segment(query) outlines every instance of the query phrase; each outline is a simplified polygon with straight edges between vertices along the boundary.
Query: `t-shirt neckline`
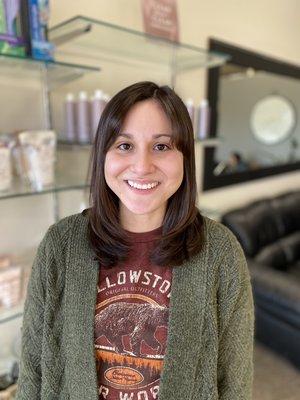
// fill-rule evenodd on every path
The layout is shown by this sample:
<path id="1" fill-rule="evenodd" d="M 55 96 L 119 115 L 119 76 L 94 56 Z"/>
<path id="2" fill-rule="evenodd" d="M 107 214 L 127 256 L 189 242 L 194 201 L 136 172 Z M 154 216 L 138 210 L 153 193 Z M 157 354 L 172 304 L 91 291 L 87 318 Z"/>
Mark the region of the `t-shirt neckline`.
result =
<path id="1" fill-rule="evenodd" d="M 125 231 L 131 241 L 140 243 L 143 242 L 148 242 L 152 241 L 159 236 L 162 232 L 162 226 L 159 227 L 154 229 L 150 231 L 144 232 L 132 232 L 125 229 Z"/>

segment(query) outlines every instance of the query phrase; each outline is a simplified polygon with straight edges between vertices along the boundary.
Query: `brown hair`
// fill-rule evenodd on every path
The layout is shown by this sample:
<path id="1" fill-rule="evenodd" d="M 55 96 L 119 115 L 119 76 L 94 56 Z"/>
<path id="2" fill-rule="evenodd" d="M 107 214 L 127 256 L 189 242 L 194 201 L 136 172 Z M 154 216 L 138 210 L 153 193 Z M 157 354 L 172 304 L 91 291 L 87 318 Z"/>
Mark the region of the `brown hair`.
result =
<path id="1" fill-rule="evenodd" d="M 114 142 L 119 133 L 126 115 L 132 106 L 138 102 L 149 99 L 153 99 L 159 103 L 171 122 L 174 136 L 173 141 L 177 149 L 183 153 L 184 163 L 184 171 L 183 180 L 179 188 L 168 200 L 166 212 L 162 224 L 162 235 L 157 242 L 149 256 L 151 262 L 162 266 L 166 265 L 177 266 L 201 250 L 203 243 L 203 218 L 195 205 L 197 192 L 195 173 L 194 140 L 192 123 L 185 105 L 178 95 L 169 86 L 159 86 L 153 82 L 146 81 L 136 83 L 118 92 L 109 102 L 105 108 L 100 119 L 90 159 L 89 176 L 91 173 L 90 190 L 90 199 L 91 207 L 83 212 L 88 215 L 88 234 L 90 244 L 102 266 L 111 267 L 122 261 L 126 260 L 131 246 L 130 242 L 126 238 L 126 234 L 119 221 L 119 199 L 106 183 L 104 172 L 104 165 L 106 153 Z"/>

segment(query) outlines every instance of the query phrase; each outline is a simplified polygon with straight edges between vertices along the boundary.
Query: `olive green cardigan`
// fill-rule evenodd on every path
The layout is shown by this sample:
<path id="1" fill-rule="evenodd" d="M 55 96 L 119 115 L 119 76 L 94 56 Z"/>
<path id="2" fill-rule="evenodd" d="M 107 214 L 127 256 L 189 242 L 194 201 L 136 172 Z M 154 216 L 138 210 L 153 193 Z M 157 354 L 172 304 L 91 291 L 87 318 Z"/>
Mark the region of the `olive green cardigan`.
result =
<path id="1" fill-rule="evenodd" d="M 160 382 L 159 400 L 250 400 L 252 396 L 253 360 L 254 306 L 250 278 L 243 251 L 235 236 L 225 226 L 204 216 L 205 242 L 203 250 L 179 267 L 174 267 L 171 291 L 167 345 Z M 58 399 L 83 400 L 97 400 L 97 377 L 94 353 L 94 312 L 97 292 L 98 264 L 87 240 L 87 216 L 76 214 L 60 221 L 49 228 L 38 248 L 29 282 L 22 326 L 22 350 L 16 400 L 54 400 Z"/>

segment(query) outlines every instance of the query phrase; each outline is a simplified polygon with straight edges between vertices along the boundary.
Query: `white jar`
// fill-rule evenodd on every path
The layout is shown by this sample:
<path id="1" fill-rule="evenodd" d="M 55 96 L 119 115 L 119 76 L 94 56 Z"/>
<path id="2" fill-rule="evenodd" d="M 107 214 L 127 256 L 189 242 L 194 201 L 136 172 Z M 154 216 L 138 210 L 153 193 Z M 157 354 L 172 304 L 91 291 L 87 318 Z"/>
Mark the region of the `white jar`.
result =
<path id="1" fill-rule="evenodd" d="M 12 175 L 11 154 L 11 149 L 10 142 L 6 140 L 2 140 L 0 137 L 0 191 L 4 191 L 9 189 L 11 187 L 12 181 Z"/>
<path id="2" fill-rule="evenodd" d="M 56 132 L 49 130 L 43 131 L 30 131 L 19 133 L 19 139 L 22 149 L 23 156 L 26 164 L 26 169 L 25 173 L 31 185 L 38 190 L 44 186 L 54 184 L 55 169 L 54 169 L 56 157 Z"/>

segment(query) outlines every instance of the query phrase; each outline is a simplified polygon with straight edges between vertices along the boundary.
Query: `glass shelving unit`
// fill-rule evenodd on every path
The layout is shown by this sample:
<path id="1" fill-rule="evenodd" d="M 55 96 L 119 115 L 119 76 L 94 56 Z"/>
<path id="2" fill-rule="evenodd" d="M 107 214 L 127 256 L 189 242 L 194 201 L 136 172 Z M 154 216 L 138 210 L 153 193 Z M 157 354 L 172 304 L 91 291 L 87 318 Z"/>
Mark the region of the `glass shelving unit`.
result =
<path id="1" fill-rule="evenodd" d="M 26 57 L 20 57 L 0 54 L 0 72 L 1 76 L 16 78 L 17 77 L 22 79 L 31 78 L 39 78 L 44 72 L 47 82 L 48 90 L 52 90 L 61 85 L 77 79 L 90 72 L 99 72 L 101 68 L 97 67 L 86 66 L 54 61 L 41 61 Z"/>
<path id="2" fill-rule="evenodd" d="M 49 29 L 49 38 L 56 46 L 56 57 L 60 58 L 67 55 L 76 56 L 89 53 L 92 58 L 102 60 L 106 60 L 131 64 L 138 64 L 143 63 L 150 64 L 155 68 L 169 68 L 174 76 L 180 72 L 198 68 L 207 68 L 219 66 L 226 62 L 230 57 L 222 53 L 212 52 L 205 49 L 164 39 L 137 31 L 102 21 L 82 16 L 76 16 Z"/>
<path id="3" fill-rule="evenodd" d="M 88 73 L 92 73 L 99 72 L 101 68 L 75 64 L 53 61 L 41 61 L 26 57 L 20 57 L 0 54 L 0 76 L 7 78 L 14 78 L 23 80 L 30 79 L 35 79 L 40 80 L 44 91 L 45 113 L 48 118 L 49 111 L 49 105 L 47 97 L 49 91 L 54 89 L 73 80 L 78 79 Z M 69 190 L 77 190 L 89 187 L 83 180 L 74 176 L 70 177 L 63 171 L 57 171 L 54 184 L 38 190 L 23 182 L 19 179 L 14 178 L 10 189 L 5 191 L 0 191 L 0 200 L 18 197 L 51 193 Z"/>

